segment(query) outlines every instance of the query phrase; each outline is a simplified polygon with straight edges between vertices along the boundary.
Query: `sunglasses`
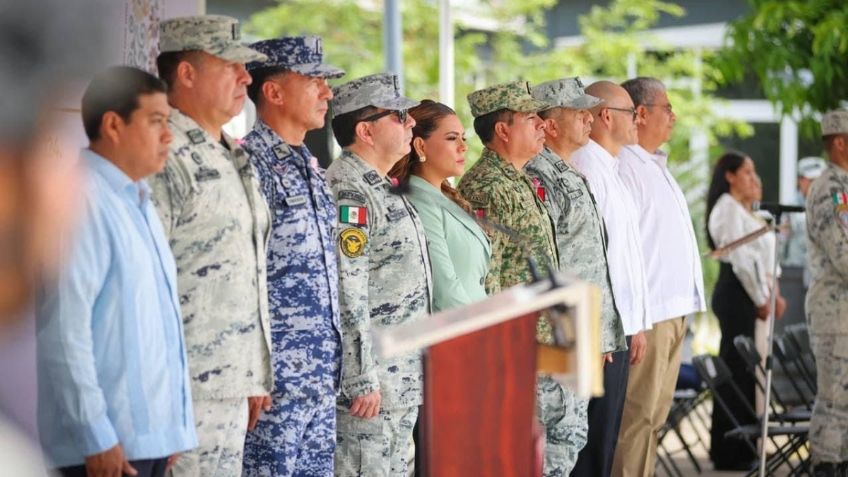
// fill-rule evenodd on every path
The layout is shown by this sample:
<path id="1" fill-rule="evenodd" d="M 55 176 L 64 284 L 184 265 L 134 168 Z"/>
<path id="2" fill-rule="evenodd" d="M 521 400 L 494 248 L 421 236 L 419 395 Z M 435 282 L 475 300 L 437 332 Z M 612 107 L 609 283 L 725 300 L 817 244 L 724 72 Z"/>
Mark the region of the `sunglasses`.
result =
<path id="1" fill-rule="evenodd" d="M 371 122 L 376 121 L 386 116 L 393 114 L 397 115 L 398 121 L 402 124 L 406 124 L 408 116 L 408 111 L 405 109 L 401 109 L 399 110 L 388 110 L 360 119 L 361 122 Z"/>
<path id="2" fill-rule="evenodd" d="M 635 121 L 637 118 L 637 112 L 635 108 L 623 108 L 609 107 L 604 108 L 607 109 L 617 111 L 630 113 L 632 117 L 632 121 Z"/>

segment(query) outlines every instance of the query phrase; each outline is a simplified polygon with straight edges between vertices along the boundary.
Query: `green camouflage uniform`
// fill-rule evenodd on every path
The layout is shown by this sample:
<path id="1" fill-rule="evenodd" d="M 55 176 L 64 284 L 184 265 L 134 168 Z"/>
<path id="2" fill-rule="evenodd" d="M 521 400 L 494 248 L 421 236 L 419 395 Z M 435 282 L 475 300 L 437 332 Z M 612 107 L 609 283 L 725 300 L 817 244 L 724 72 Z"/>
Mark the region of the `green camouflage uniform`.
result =
<path id="1" fill-rule="evenodd" d="M 558 265 L 553 225 L 530 179 L 487 146 L 479 160 L 463 177 L 459 187 L 460 193 L 471 205 L 477 215 L 512 229 L 521 239 L 512 238 L 500 232 L 490 231 L 492 254 L 489 273 L 486 279 L 486 291 L 491 294 L 520 283 L 527 283 L 532 279 L 527 261 L 529 255 L 541 266 L 551 264 L 555 269 Z M 536 407 L 538 417 L 545 429 L 546 439 L 544 472 L 546 477 L 566 476 L 571 446 L 569 442 L 574 427 L 575 416 L 565 410 L 575 406 L 573 393 L 546 375 L 539 375 L 536 388 L 537 400 Z M 505 109 L 521 112 L 535 112 L 548 106 L 531 98 L 528 83 L 514 82 L 474 92 L 468 97 L 474 117 Z M 537 341 L 546 344 L 553 344 L 553 332 L 547 320 L 541 318 L 537 324 Z"/>
<path id="2" fill-rule="evenodd" d="M 172 108 L 169 124 L 173 137 L 165 169 L 148 181 L 178 268 L 178 282 L 199 446 L 179 459 L 174 470 L 175 475 L 240 475 L 247 422 L 247 396 L 269 395 L 273 386 L 265 254 L 269 234 L 270 214 L 261 194 L 258 180 L 247 153 L 226 135 L 218 142 L 191 118 Z M 230 61 L 263 60 L 265 56 L 239 43 L 237 20 L 222 16 L 197 16 L 166 20 L 160 26 L 160 51 L 202 50 Z"/>
<path id="3" fill-rule="evenodd" d="M 422 400 L 423 377 L 420 352 L 415 352 L 380 361 L 373 352 L 371 331 L 377 328 L 394 326 L 428 316 L 431 304 L 431 275 L 424 231 L 416 211 L 404 196 L 393 191 L 391 183 L 357 155 L 346 150 L 328 167 L 326 177 L 339 209 L 338 218 L 339 302 L 343 350 L 341 390 L 337 407 L 336 476 L 406 476 L 413 466 L 409 459 L 412 443 L 412 432 Z M 381 74 L 353 80 L 334 89 L 333 111 L 340 115 L 371 105 L 391 109 L 405 109 L 417 103 L 400 96 L 395 75 Z M 353 398 L 380 390 L 381 402 L 379 415 L 369 419 L 350 416 L 349 411 Z"/>
<path id="4" fill-rule="evenodd" d="M 818 390 L 810 424 L 811 455 L 814 463 L 825 462 L 835 463 L 848 461 L 848 360 L 848 171 L 832 164 L 810 187 L 806 205 L 808 240 L 808 262 L 812 276 L 812 282 L 806 297 L 807 320 L 809 324 L 811 344 L 816 360 Z M 839 110 L 826 113 L 822 120 L 822 134 L 848 134 L 848 111 Z"/>

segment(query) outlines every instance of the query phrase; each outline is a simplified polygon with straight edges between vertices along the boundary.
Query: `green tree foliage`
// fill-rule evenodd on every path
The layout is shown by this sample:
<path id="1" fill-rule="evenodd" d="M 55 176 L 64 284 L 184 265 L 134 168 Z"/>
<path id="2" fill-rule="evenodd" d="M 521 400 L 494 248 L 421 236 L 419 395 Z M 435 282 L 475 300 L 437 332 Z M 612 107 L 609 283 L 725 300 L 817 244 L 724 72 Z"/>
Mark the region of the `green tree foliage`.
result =
<path id="1" fill-rule="evenodd" d="M 727 41 L 718 58 L 718 80 L 729 83 L 742 81 L 747 74 L 754 73 L 765 95 L 784 115 L 793 115 L 797 111 L 805 121 L 804 132 L 815 134 L 819 130 L 810 120 L 813 114 L 839 106 L 840 101 L 848 98 L 848 35 L 845 30 L 848 23 L 848 3 L 843 0 L 749 0 L 753 12 L 729 24 Z"/>

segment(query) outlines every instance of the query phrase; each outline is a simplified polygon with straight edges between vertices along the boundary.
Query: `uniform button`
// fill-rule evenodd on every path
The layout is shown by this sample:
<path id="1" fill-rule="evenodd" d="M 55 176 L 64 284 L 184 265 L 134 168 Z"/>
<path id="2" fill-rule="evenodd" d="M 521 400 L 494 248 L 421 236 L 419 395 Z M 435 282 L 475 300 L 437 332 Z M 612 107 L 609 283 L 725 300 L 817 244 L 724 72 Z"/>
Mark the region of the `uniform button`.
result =
<path id="1" fill-rule="evenodd" d="M 485 278 L 483 277 L 481 277 L 479 281 L 480 285 L 484 285 L 484 282 Z"/>

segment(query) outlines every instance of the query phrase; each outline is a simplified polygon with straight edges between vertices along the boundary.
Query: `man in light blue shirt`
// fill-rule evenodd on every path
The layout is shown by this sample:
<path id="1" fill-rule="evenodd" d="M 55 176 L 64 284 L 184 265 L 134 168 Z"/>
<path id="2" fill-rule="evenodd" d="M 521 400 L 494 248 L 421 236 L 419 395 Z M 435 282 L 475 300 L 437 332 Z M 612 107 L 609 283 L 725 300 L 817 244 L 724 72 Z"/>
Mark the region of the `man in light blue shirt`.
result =
<path id="1" fill-rule="evenodd" d="M 82 161 L 88 172 L 81 224 L 72 240 L 64 244 L 67 263 L 56 281 L 44 289 L 37 303 L 39 400 L 38 409 L 40 440 L 46 456 L 63 476 L 112 475 L 162 476 L 176 455 L 197 445 L 194 425 L 174 261 L 144 178 L 163 169 L 172 137 L 167 122 L 170 111 L 162 81 L 138 69 L 121 66 L 108 69 L 94 78 L 82 98 L 82 116 L 90 147 L 82 151 Z"/>

